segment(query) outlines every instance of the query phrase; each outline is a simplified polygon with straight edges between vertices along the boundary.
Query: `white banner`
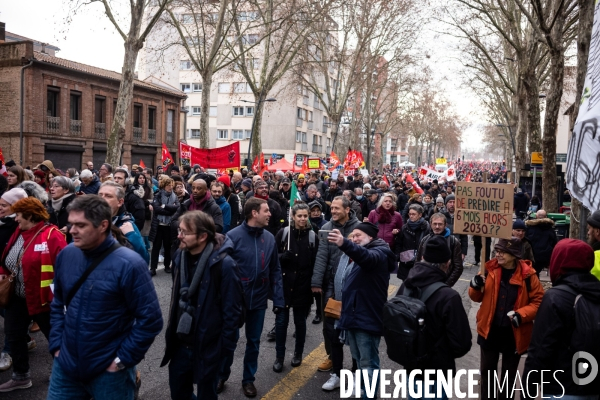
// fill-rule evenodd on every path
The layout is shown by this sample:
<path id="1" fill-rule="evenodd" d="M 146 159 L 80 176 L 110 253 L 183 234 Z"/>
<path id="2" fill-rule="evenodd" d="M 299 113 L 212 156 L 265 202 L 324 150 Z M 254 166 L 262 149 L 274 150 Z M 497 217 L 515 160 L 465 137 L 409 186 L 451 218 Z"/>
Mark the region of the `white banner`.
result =
<path id="1" fill-rule="evenodd" d="M 578 115 L 568 149 L 566 183 L 571 195 L 580 201 L 592 212 L 600 209 L 600 142 L 597 138 L 600 134 L 598 124 L 600 117 L 600 20 L 599 9 L 600 3 L 596 2 L 594 9 L 594 21 L 588 60 L 588 67 Z"/>

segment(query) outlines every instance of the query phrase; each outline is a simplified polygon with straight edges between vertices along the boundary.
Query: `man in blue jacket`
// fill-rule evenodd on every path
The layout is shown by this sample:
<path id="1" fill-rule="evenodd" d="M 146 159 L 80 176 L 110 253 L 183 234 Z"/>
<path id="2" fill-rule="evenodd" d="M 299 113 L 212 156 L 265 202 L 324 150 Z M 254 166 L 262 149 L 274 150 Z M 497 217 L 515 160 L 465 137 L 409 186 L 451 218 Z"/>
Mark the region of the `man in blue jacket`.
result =
<path id="1" fill-rule="evenodd" d="M 232 216 L 231 208 L 227 200 L 223 195 L 224 190 L 223 183 L 218 181 L 214 181 L 211 185 L 211 194 L 214 200 L 221 210 L 223 215 L 223 229 L 222 233 L 225 234 L 228 232 L 231 227 L 231 214 Z"/>
<path id="2" fill-rule="evenodd" d="M 133 399 L 136 386 L 135 366 L 141 361 L 157 335 L 161 332 L 163 324 L 161 310 L 153 284 L 147 270 L 147 263 L 135 252 L 123 246 L 114 249 L 115 240 L 111 234 L 112 216 L 111 210 L 106 201 L 95 195 L 86 195 L 76 199 L 68 207 L 73 242 L 58 255 L 55 268 L 54 287 L 54 299 L 51 305 L 51 320 L 52 328 L 49 340 L 49 351 L 55 356 L 47 399 L 54 400 L 93 398 L 97 400 L 120 399 Z M 95 260 L 100 261 L 76 291 L 72 291 L 86 270 Z"/>
<path id="3" fill-rule="evenodd" d="M 217 386 L 220 360 L 223 354 L 235 351 L 239 324 L 242 312 L 243 293 L 235 262 L 229 254 L 233 251 L 233 242 L 225 236 L 217 233 L 214 222 L 208 214 L 198 211 L 191 211 L 180 217 L 179 232 L 180 249 L 175 255 L 173 277 L 172 301 L 166 333 L 166 350 L 161 366 L 169 364 L 169 383 L 172 400 L 193 400 L 193 384 L 197 383 L 197 399 L 217 399 Z"/>
<path id="4" fill-rule="evenodd" d="M 369 377 L 372 381 L 374 370 L 379 369 L 380 364 L 379 355 L 379 345 L 383 330 L 383 317 L 382 313 L 387 297 L 390 273 L 394 270 L 396 257 L 384 240 L 377 238 L 378 230 L 377 226 L 369 222 L 364 222 L 357 225 L 351 234 L 351 240 L 345 238 L 336 228 L 328 236 L 328 241 L 338 246 L 342 252 L 346 254 L 350 261 L 344 266 L 339 266 L 334 279 L 334 287 L 342 287 L 342 308 L 341 317 L 338 323 L 338 328 L 346 333 L 352 356 L 358 362 L 358 368 L 368 371 Z M 377 398 L 377 384 L 374 393 Z"/>
<path id="5" fill-rule="evenodd" d="M 277 315 L 285 306 L 281 268 L 279 262 L 274 236 L 265 229 L 269 226 L 270 213 L 267 201 L 256 197 L 251 197 L 246 202 L 244 206 L 245 221 L 239 226 L 228 232 L 227 236 L 233 243 L 234 250 L 231 254 L 238 266 L 240 278 L 243 286 L 246 309 L 245 324 L 246 348 L 245 352 L 242 385 L 244 394 L 248 397 L 255 397 L 257 393 L 254 383 L 257 368 L 260 342 L 260 338 L 263 328 L 268 298 L 273 300 L 273 312 Z M 223 355 L 217 390 L 219 394 L 224 388 L 224 384 L 230 375 L 234 352 Z M 236 339 L 240 337 L 238 332 Z"/>

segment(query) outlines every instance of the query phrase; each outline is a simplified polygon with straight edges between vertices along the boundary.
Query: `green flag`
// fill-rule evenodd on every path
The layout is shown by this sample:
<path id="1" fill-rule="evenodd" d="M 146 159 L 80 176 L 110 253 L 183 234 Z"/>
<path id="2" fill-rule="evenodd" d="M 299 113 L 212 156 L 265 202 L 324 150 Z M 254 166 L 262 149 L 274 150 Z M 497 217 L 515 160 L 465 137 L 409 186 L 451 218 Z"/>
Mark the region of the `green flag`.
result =
<path id="1" fill-rule="evenodd" d="M 294 180 L 293 182 L 292 180 L 292 185 L 290 199 L 290 208 L 294 206 L 295 201 L 300 200 L 302 200 L 299 195 L 298 192 L 297 187 Z"/>

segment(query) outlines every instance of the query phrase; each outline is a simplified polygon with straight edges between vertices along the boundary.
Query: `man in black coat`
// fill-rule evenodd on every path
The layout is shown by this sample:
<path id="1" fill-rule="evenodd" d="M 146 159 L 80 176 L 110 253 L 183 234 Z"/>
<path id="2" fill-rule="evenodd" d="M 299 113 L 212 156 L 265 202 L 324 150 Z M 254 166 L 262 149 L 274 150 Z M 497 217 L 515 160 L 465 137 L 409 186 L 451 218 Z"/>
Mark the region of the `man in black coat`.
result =
<path id="1" fill-rule="evenodd" d="M 542 270 L 550 265 L 550 260 L 552 252 L 558 241 L 554 227 L 555 223 L 552 219 L 546 218 L 546 210 L 538 210 L 536 214 L 536 219 L 526 221 L 526 238 L 531 245 L 535 260 L 534 266 L 539 277 L 539 275 Z"/>
<path id="2" fill-rule="evenodd" d="M 254 186 L 254 192 L 252 196 L 255 197 L 260 198 L 267 201 L 271 215 L 268 226 L 266 229 L 268 231 L 274 236 L 275 236 L 285 221 L 287 217 L 282 210 L 278 202 L 273 199 L 269 197 L 269 186 L 265 181 L 261 180 L 257 180 Z"/>
<path id="3" fill-rule="evenodd" d="M 129 173 L 124 169 L 119 168 L 114 172 L 113 177 L 114 181 L 120 185 L 125 189 L 125 209 L 132 215 L 139 230 L 142 231 L 145 223 L 145 204 L 142 198 L 144 192 L 143 188 L 137 188 L 141 190 L 142 197 L 135 193 L 135 189 L 132 185 L 128 183 Z"/>
<path id="4" fill-rule="evenodd" d="M 428 345 L 431 349 L 426 360 L 409 365 L 404 365 L 408 375 L 414 369 L 429 369 L 446 371 L 451 370 L 456 372 L 456 366 L 455 359 L 462 357 L 470 350 L 472 343 L 472 335 L 468 318 L 459 293 L 449 287 L 444 286 L 440 288 L 429 297 L 425 303 L 428 315 L 427 325 L 425 333 Z M 398 292 L 398 295 L 404 294 L 407 288 L 420 293 L 429 285 L 438 282 L 446 282 L 450 262 L 451 254 L 446 241 L 442 236 L 436 235 L 424 246 L 423 261 L 416 262 L 405 281 Z M 431 393 L 437 393 L 437 390 L 430 389 Z M 432 388 L 437 387 L 434 382 Z"/>
<path id="5" fill-rule="evenodd" d="M 521 188 L 517 188 L 514 197 L 514 204 L 513 204 L 516 217 L 520 219 L 523 219 L 524 214 L 527 212 L 529 204 L 529 199 L 526 193 L 523 192 Z"/>

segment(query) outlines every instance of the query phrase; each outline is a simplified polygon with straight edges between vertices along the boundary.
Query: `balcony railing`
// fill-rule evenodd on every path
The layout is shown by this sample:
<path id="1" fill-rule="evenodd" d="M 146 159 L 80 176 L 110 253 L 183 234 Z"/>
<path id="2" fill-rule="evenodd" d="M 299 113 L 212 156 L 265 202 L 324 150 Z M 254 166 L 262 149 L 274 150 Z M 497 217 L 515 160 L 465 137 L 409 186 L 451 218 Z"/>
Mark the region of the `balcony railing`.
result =
<path id="1" fill-rule="evenodd" d="M 312 130 L 313 128 L 313 121 L 308 121 L 308 129 Z"/>
<path id="2" fill-rule="evenodd" d="M 172 145 L 176 144 L 175 143 L 174 133 L 172 132 L 167 132 L 166 138 L 167 144 Z M 198 136 L 199 138 L 199 135 Z"/>
<path id="3" fill-rule="evenodd" d="M 47 133 L 50 134 L 60 134 L 60 117 L 52 117 L 48 116 L 47 119 Z"/>
<path id="4" fill-rule="evenodd" d="M 156 143 L 156 130 L 154 129 L 148 129 L 148 143 Z"/>
<path id="5" fill-rule="evenodd" d="M 80 120 L 70 120 L 70 135 L 73 136 L 81 136 L 82 121 Z"/>
<path id="6" fill-rule="evenodd" d="M 96 122 L 95 125 L 94 138 L 97 139 L 106 139 L 106 124 L 104 123 Z"/>
<path id="7" fill-rule="evenodd" d="M 302 143 L 301 146 L 301 151 L 306 152 L 308 151 L 308 144 L 306 143 Z"/>
<path id="8" fill-rule="evenodd" d="M 142 139 L 142 128 L 133 127 L 133 141 L 136 142 L 140 142 Z"/>
<path id="9" fill-rule="evenodd" d="M 297 118 L 297 127 L 302 127 L 303 123 L 303 119 L 301 118 Z"/>

